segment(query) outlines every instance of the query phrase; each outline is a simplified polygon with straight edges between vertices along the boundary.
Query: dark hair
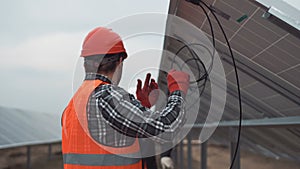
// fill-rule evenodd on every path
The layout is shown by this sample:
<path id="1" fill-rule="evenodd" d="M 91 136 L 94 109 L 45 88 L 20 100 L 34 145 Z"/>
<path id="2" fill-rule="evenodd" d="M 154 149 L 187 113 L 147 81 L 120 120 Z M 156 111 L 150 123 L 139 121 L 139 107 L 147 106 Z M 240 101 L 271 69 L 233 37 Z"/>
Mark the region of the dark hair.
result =
<path id="1" fill-rule="evenodd" d="M 88 73 L 107 73 L 114 72 L 117 66 L 117 62 L 121 59 L 120 58 L 124 59 L 126 55 L 126 53 L 119 53 L 115 54 L 108 54 L 102 55 L 104 54 L 88 56 L 84 58 L 84 64 L 85 72 Z"/>

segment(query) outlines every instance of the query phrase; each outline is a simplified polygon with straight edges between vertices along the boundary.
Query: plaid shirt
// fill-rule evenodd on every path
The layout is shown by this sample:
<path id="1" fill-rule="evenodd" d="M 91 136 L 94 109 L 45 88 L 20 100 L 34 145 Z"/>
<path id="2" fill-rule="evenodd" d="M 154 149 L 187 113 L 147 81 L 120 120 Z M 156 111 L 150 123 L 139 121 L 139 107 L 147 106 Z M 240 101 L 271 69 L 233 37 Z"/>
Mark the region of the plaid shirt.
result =
<path id="1" fill-rule="evenodd" d="M 122 147 L 131 145 L 135 141 L 136 137 L 143 138 L 150 138 L 157 142 L 164 142 L 171 141 L 182 126 L 185 118 L 185 114 L 183 110 L 184 100 L 180 91 L 175 91 L 170 94 L 166 107 L 160 111 L 154 111 L 142 106 L 140 102 L 131 94 L 130 94 L 120 87 L 113 85 L 109 79 L 99 74 L 87 74 L 85 80 L 91 80 L 98 79 L 110 83 L 108 84 L 98 86 L 90 96 L 87 107 L 88 125 L 90 133 L 93 139 L 104 145 L 115 147 Z"/>

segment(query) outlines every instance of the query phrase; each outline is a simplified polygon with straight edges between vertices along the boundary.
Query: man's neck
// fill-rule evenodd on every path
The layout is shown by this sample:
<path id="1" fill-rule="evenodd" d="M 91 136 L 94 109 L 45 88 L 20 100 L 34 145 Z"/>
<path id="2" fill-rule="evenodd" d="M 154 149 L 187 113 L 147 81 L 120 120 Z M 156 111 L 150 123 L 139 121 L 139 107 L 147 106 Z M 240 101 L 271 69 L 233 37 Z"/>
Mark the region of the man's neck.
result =
<path id="1" fill-rule="evenodd" d="M 112 80 L 112 76 L 109 76 L 109 74 L 104 74 L 106 73 L 102 74 L 104 73 L 99 73 L 87 72 L 85 76 L 85 80 L 91 80 L 100 79 L 100 80 L 104 78 L 105 79 L 107 79 L 104 81 L 107 81 L 111 83 L 113 83 Z"/>

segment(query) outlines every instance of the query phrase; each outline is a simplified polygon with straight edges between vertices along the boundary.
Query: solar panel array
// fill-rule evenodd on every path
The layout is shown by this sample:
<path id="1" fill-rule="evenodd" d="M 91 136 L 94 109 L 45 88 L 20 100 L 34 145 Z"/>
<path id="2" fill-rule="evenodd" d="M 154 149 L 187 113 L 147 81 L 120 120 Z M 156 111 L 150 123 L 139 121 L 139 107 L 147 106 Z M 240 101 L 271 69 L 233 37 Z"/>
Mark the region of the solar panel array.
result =
<path id="1" fill-rule="evenodd" d="M 0 149 L 22 146 L 41 144 L 45 144 L 57 142 L 61 141 L 61 137 L 60 116 L 57 114 L 51 114 L 35 112 L 25 111 L 19 109 L 15 109 L 0 107 L 0 117 L 1 115 L 0 122 Z"/>
<path id="2" fill-rule="evenodd" d="M 204 0 L 204 2 L 225 13 L 230 16 L 229 20 L 218 15 L 227 35 L 233 50 L 234 55 L 238 63 L 239 76 L 241 83 L 244 119 L 258 119 L 275 117 L 300 116 L 300 80 L 299 76 L 300 72 L 300 40 L 297 36 L 278 26 L 263 17 L 267 9 L 256 3 L 246 0 Z M 300 160 L 300 128 L 285 128 L 283 129 L 245 129 L 242 133 L 242 144 L 249 149 L 276 157 L 285 157 Z M 224 37 L 211 13 L 209 13 L 214 28 L 216 40 L 216 48 L 221 58 L 224 68 L 228 85 L 228 92 L 225 110 L 222 120 L 238 120 L 238 111 L 236 89 L 236 83 L 231 58 Z M 205 15 L 200 7 L 188 2 L 184 0 L 170 0 L 169 14 L 173 14 L 186 20 L 198 27 L 211 39 L 210 27 Z M 187 40 L 187 42 L 193 42 L 198 36 L 191 36 L 189 32 L 178 32 L 179 25 L 168 19 L 166 32 L 177 37 Z M 166 37 L 164 48 L 174 53 L 183 45 L 175 41 Z M 228 133 L 225 129 L 218 129 L 214 137 L 215 141 L 229 140 Z M 161 66 L 169 66 L 171 59 L 166 55 L 162 56 Z M 160 87 L 166 89 L 165 75 L 161 73 L 159 79 Z M 207 103 L 201 104 L 201 111 L 209 110 L 209 99 L 205 99 Z M 191 57 L 188 53 L 178 56 L 185 60 Z M 203 122 L 206 117 L 199 117 L 199 122 Z M 245 19 L 239 22 L 239 19 L 246 15 Z"/>

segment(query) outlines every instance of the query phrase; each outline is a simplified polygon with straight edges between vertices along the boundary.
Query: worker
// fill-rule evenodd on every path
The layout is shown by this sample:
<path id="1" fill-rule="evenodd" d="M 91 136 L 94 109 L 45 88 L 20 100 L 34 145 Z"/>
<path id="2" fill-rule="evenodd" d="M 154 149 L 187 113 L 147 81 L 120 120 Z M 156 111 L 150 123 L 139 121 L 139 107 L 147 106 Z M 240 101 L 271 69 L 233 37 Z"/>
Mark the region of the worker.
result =
<path id="1" fill-rule="evenodd" d="M 170 142 L 183 125 L 185 116 L 184 107 L 184 97 L 187 92 L 189 85 L 189 75 L 183 72 L 174 70 L 169 71 L 167 76 L 168 88 L 170 94 L 165 108 L 159 111 L 154 112 L 149 109 L 157 100 L 157 92 L 158 86 L 154 79 L 151 79 L 151 74 L 147 74 L 144 84 L 139 79 L 137 85 L 137 99 L 122 88 L 118 86 L 122 75 L 122 69 L 124 60 L 128 57 L 120 36 L 111 30 L 103 27 L 98 27 L 87 34 L 82 46 L 81 56 L 84 60 L 85 78 L 82 84 L 74 95 L 64 111 L 62 117 L 62 148 L 64 169 L 142 169 L 142 163 L 138 138 L 148 138 L 158 142 Z"/>

